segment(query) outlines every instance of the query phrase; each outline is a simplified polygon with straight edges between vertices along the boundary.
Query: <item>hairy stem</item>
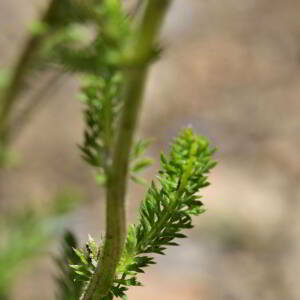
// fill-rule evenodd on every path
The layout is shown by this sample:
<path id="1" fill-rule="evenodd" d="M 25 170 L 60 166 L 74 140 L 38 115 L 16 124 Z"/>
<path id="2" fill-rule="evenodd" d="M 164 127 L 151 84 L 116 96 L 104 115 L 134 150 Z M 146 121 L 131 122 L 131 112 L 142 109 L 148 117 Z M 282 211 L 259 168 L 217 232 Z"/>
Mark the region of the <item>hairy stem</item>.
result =
<path id="1" fill-rule="evenodd" d="M 126 185 L 128 171 L 129 157 L 134 134 L 142 100 L 145 84 L 150 64 L 146 63 L 141 66 L 128 69 L 125 73 L 124 94 L 124 105 L 118 133 L 114 150 L 112 163 L 108 174 L 106 208 L 106 237 L 102 256 L 82 298 L 84 300 L 98 300 L 103 296 L 107 295 L 112 285 L 114 279 L 117 266 L 121 256 L 125 240 L 126 232 L 125 205 Z M 149 0 L 146 8 L 145 13 L 134 40 L 130 42 L 128 53 L 132 54 L 132 59 L 143 57 L 146 61 L 151 56 L 155 42 L 171 0 Z"/>

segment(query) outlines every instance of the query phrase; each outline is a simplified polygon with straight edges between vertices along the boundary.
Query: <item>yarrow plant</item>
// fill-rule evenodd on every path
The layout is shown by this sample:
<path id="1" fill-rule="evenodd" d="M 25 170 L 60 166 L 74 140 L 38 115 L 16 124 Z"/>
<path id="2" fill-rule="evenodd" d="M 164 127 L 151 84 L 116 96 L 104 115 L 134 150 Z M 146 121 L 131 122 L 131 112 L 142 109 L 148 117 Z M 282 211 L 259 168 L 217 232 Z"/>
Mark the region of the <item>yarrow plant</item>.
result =
<path id="1" fill-rule="evenodd" d="M 113 282 L 107 295 L 100 299 L 113 299 L 114 296 L 126 299 L 126 292 L 129 286 L 136 286 L 141 285 L 137 277 L 138 273 L 144 273 L 144 268 L 155 263 L 153 254 L 164 254 L 167 246 L 174 246 L 178 245 L 174 240 L 187 237 L 181 231 L 192 228 L 192 216 L 201 215 L 204 211 L 198 191 L 208 185 L 207 175 L 216 163 L 211 159 L 215 149 L 210 147 L 206 139 L 194 134 L 191 129 L 185 129 L 173 142 L 169 156 L 161 155 L 161 167 L 158 177 L 158 185 L 152 182 L 141 205 L 139 224 L 129 226 L 124 249 L 120 260 L 118 264 Z M 75 281 L 88 283 L 94 275 L 103 249 L 103 245 L 97 246 L 94 240 L 90 236 L 86 249 L 75 250 L 80 263 L 70 263 L 76 274 Z"/>
<path id="2" fill-rule="evenodd" d="M 35 23 L 34 32 L 29 47 L 34 47 L 35 51 L 25 57 L 16 67 L 16 71 L 23 71 L 12 78 L 3 99 L 2 119 L 0 114 L 0 130 L 1 146 L 6 145 L 9 134 L 9 114 L 21 89 L 22 76 L 31 72 L 40 72 L 32 62 L 37 62 L 41 65 L 59 68 L 65 72 L 80 73 L 82 78 L 80 97 L 84 106 L 84 119 L 85 125 L 83 142 L 79 146 L 82 158 L 95 169 L 97 182 L 102 184 L 106 191 L 106 231 L 103 239 L 99 245 L 90 235 L 84 249 L 79 248 L 73 233 L 66 232 L 62 246 L 63 256 L 56 259 L 61 272 L 57 279 L 58 284 L 57 299 L 64 300 L 110 300 L 117 296 L 127 300 L 126 293 L 130 286 L 141 286 L 138 274 L 145 272 L 145 268 L 155 263 L 154 254 L 165 254 L 167 246 L 176 246 L 178 239 L 186 237 L 184 231 L 193 227 L 191 217 L 202 214 L 204 210 L 199 191 L 208 185 L 208 173 L 217 164 L 212 158 L 215 149 L 209 143 L 205 137 L 195 134 L 191 128 L 182 130 L 177 138 L 173 140 L 170 151 L 167 155 L 161 154 L 157 180 L 152 181 L 141 204 L 138 223 L 126 228 L 125 200 L 127 180 L 129 178 L 139 183 L 145 183 L 144 179 L 139 177 L 139 172 L 151 164 L 151 160 L 144 155 L 150 143 L 148 140 L 135 140 L 135 133 L 144 91 L 150 66 L 159 57 L 162 50 L 158 43 L 159 33 L 172 0 L 151 0 L 137 1 L 136 7 L 128 11 L 121 0 L 52 0 L 47 12 L 40 22 Z"/>

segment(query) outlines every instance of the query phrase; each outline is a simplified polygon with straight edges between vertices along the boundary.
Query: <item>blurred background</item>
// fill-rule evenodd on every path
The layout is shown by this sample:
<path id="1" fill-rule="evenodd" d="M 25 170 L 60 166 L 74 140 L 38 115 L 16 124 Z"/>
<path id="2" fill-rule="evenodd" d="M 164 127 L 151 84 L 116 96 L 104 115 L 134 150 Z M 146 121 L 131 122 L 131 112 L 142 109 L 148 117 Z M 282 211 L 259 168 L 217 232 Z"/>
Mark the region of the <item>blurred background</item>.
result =
<path id="1" fill-rule="evenodd" d="M 164 49 L 162 59 L 152 67 L 139 127 L 139 136 L 156 138 L 149 153 L 158 161 L 160 150 L 166 151 L 171 140 L 181 128 L 190 125 L 199 133 L 208 137 L 219 150 L 217 155 L 218 165 L 211 175 L 211 186 L 204 191 L 204 202 L 208 212 L 194 220 L 195 228 L 188 232 L 189 238 L 180 242 L 182 246 L 169 249 L 166 256 L 157 258 L 158 264 L 150 268 L 142 280 L 146 287 L 131 288 L 128 299 L 201 300 L 245 300 L 256 299 L 267 300 L 300 299 L 299 279 L 300 275 L 300 212 L 299 208 L 300 192 L 300 120 L 300 2 L 296 0 L 188 0 L 175 0 L 162 33 Z M 98 241 L 104 228 L 104 193 L 96 184 L 92 170 L 81 159 L 77 146 L 82 140 L 82 105 L 77 99 L 78 81 L 69 75 L 52 84 L 53 88 L 38 110 L 24 126 L 13 142 L 14 165 L 0 171 L 0 200 L 1 218 L 13 214 L 22 214 L 31 207 L 38 211 L 54 205 L 59 210 L 69 198 L 81 199 L 80 204 L 62 219 L 58 218 L 55 226 L 74 229 L 83 244 L 90 232 Z M 45 0 L 1 0 L 0 5 L 0 68 L 12 66 L 28 35 L 28 28 L 44 6 Z M 45 247 L 42 254 L 17 272 L 18 276 L 12 287 L 13 299 L 53 299 L 55 295 L 53 253 L 57 252 L 60 234 L 56 240 Z M 139 204 L 145 192 L 145 187 L 130 183 L 127 203 L 129 222 L 134 222 Z M 49 74 L 31 79 L 33 91 L 45 83 Z M 146 172 L 145 177 L 150 180 L 157 173 L 157 163 Z M 23 238 L 31 235 L 29 231 L 19 233 Z M 1 265 L 1 273 L 5 272 L 5 265 Z"/>

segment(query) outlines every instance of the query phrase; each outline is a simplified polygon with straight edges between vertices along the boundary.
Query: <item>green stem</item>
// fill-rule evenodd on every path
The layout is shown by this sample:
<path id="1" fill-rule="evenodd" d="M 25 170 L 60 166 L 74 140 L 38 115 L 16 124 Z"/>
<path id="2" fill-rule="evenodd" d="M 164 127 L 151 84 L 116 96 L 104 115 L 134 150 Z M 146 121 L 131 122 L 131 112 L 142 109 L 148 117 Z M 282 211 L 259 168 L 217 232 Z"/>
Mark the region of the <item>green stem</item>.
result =
<path id="1" fill-rule="evenodd" d="M 24 80 L 35 53 L 41 42 L 41 36 L 31 36 L 22 53 L 19 59 L 16 64 L 14 71 L 13 76 L 8 87 L 5 92 L 4 96 L 1 100 L 0 107 L 0 151 L 3 156 L 8 143 L 9 135 L 9 123 L 12 111 L 15 104 L 18 96 L 23 86 Z"/>
<path id="2" fill-rule="evenodd" d="M 31 68 L 37 53 L 45 39 L 51 32 L 51 30 L 48 30 L 44 33 L 38 34 L 32 34 L 29 38 L 19 58 L 16 63 L 9 86 L 6 89 L 5 93 L 2 98 L 0 102 L 0 152 L 1 148 L 5 148 L 9 140 L 10 128 L 10 121 L 11 115 L 17 101 L 18 97 L 22 91 L 24 84 L 25 79 L 28 73 Z M 49 25 L 49 29 L 57 27 L 56 13 L 58 9 L 59 1 L 57 0 L 51 0 L 46 10 L 40 20 L 41 23 Z"/>
<path id="3" fill-rule="evenodd" d="M 125 81 L 123 99 L 124 105 L 113 155 L 113 159 L 108 176 L 107 188 L 106 227 L 106 237 L 102 256 L 92 277 L 82 297 L 83 300 L 98 300 L 103 296 L 107 295 L 113 283 L 115 276 L 116 269 L 122 253 L 125 240 L 126 232 L 125 203 L 126 187 L 126 183 L 128 172 L 129 157 L 137 122 L 147 77 L 149 68 L 149 64 L 145 64 L 140 67 L 129 69 L 124 74 Z M 171 0 L 149 0 L 146 7 L 144 16 L 134 40 L 130 44 L 128 48 L 129 52 L 133 59 L 143 57 L 146 62 L 152 54 L 153 48 Z"/>
<path id="4" fill-rule="evenodd" d="M 113 143 L 113 125 L 112 127 L 113 119 L 113 96 L 110 95 L 110 85 L 113 80 L 113 74 L 110 78 L 108 83 L 104 92 L 105 96 L 104 111 L 104 143 L 106 148 L 105 151 L 105 170 L 107 170 L 107 165 L 111 159 Z"/>

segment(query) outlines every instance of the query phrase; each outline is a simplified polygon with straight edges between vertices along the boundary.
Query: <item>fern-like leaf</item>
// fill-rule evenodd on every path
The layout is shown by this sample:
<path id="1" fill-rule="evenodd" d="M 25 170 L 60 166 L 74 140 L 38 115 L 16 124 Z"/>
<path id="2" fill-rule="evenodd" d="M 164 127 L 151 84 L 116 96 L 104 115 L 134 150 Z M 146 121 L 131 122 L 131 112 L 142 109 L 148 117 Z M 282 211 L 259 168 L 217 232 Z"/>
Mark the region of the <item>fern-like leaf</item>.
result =
<path id="1" fill-rule="evenodd" d="M 148 266 L 155 263 L 153 254 L 165 254 L 166 247 L 179 245 L 174 240 L 187 237 L 182 231 L 193 227 L 192 222 L 192 216 L 199 215 L 204 212 L 203 204 L 200 200 L 199 190 L 209 185 L 207 174 L 217 163 L 211 159 L 216 148 L 211 147 L 206 139 L 193 133 L 191 129 L 185 129 L 173 142 L 169 156 L 161 155 L 161 167 L 158 177 L 159 184 L 152 183 L 140 208 L 140 219 L 138 224 L 129 226 L 128 234 L 122 257 L 119 263 L 115 280 L 108 295 L 98 300 L 110 300 L 114 297 L 120 297 L 126 300 L 126 292 L 130 286 L 137 286 L 141 285 L 137 278 L 138 273 L 144 273 L 144 269 Z M 78 256 L 81 257 L 81 263 L 73 267 L 82 280 L 88 281 L 93 273 L 97 262 L 92 259 L 88 260 L 89 255 L 77 251 Z"/>

